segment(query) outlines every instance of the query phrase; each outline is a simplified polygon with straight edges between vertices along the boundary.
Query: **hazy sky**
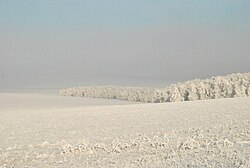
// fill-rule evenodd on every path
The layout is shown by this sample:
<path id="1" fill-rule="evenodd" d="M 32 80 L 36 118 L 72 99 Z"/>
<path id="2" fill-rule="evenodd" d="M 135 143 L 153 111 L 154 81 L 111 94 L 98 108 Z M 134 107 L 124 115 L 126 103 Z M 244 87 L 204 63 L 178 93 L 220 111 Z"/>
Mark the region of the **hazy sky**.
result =
<path id="1" fill-rule="evenodd" d="M 37 85 L 42 84 L 46 85 L 74 81 L 90 77 L 95 77 L 100 81 L 110 78 L 129 78 L 134 79 L 142 77 L 151 78 L 167 81 L 176 80 L 184 80 L 196 78 L 205 78 L 215 75 L 222 75 L 237 72 L 250 72 L 250 0 L 244 0 L 0 0 L 0 88 Z"/>

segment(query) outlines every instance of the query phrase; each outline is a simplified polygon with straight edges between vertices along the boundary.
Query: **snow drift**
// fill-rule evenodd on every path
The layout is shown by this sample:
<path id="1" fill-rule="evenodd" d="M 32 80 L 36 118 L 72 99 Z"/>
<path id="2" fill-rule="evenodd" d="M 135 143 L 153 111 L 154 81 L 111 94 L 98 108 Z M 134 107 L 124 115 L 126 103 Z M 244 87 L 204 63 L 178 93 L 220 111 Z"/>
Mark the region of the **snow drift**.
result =
<path id="1" fill-rule="evenodd" d="M 60 95 L 67 96 L 78 96 L 96 98 L 116 99 L 132 101 L 147 102 L 155 103 L 168 102 L 187 101 L 200 100 L 213 99 L 226 98 L 241 97 L 245 97 L 250 95 L 250 73 L 239 73 L 223 76 L 213 77 L 205 80 L 197 79 L 181 83 L 173 84 L 163 89 L 152 88 L 136 87 L 128 87 L 106 86 L 78 87 L 64 89 L 60 90 Z"/>

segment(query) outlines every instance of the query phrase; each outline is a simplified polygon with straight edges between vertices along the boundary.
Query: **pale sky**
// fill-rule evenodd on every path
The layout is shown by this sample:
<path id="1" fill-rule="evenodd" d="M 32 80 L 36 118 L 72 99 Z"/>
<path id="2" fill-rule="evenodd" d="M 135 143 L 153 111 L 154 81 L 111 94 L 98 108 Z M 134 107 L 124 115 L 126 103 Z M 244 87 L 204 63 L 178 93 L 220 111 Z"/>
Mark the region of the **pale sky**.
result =
<path id="1" fill-rule="evenodd" d="M 147 0 L 21 0 L 0 0 L 0 88 L 17 87 L 47 86 L 51 84 L 63 86 L 63 82 L 73 86 L 75 80 L 77 84 L 85 85 L 86 79 L 93 78 L 101 84 L 106 80 L 126 78 L 130 80 L 144 78 L 165 81 L 180 81 L 198 78 L 205 78 L 218 75 L 223 75 L 238 72 L 250 72 L 250 50 L 250 0 L 244 0 Z"/>

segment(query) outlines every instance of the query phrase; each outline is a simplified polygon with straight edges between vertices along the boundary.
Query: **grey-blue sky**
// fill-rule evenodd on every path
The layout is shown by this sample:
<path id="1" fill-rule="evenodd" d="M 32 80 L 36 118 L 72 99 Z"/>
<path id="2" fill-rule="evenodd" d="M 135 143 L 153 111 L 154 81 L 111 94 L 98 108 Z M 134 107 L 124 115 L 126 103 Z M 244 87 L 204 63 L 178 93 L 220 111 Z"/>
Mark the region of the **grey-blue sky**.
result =
<path id="1" fill-rule="evenodd" d="M 183 80 L 195 78 L 204 78 L 213 75 L 220 75 L 235 72 L 249 71 L 248 61 L 250 62 L 249 50 L 250 38 L 250 0 L 211 0 L 207 1 L 199 0 L 122 0 L 36 0 L 0 0 L 0 66 L 2 87 L 23 85 L 33 83 L 57 81 L 62 78 L 72 80 L 84 76 L 140 76 L 156 78 L 167 80 Z"/>
<path id="2" fill-rule="evenodd" d="M 172 24 L 179 25 L 183 25 L 187 24 L 198 25 L 203 24 L 208 25 L 212 24 L 219 25 L 224 24 L 224 26 L 243 25 L 248 26 L 250 14 L 249 10 L 250 4 L 249 0 L 241 0 L 237 1 L 233 0 L 211 0 L 207 1 L 203 0 L 179 0 L 175 1 L 169 0 L 158 0 L 154 1 L 150 0 L 51 0 L 40 0 L 36 1 L 32 0 L 1 0 L 0 4 L 1 24 L 4 24 L 8 28 L 11 26 L 15 26 L 26 29 L 49 28 L 62 29 L 72 31 L 78 29 L 109 28 L 132 28 L 139 27 L 143 28 L 146 26 L 159 26 Z"/>

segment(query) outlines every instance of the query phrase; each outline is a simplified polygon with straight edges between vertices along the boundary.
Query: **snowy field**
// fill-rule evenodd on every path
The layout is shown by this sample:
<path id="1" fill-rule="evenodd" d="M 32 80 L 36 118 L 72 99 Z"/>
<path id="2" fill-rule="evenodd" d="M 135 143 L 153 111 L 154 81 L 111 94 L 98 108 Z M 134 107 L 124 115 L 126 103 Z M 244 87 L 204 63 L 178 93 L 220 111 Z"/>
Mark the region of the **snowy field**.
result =
<path id="1" fill-rule="evenodd" d="M 130 168 L 137 167 L 209 167 L 248 168 L 250 165 L 250 97 L 210 100 L 153 104 L 128 104 L 129 102 L 110 100 L 103 100 L 97 99 L 93 104 L 93 99 L 87 99 L 79 97 L 64 97 L 48 95 L 26 94 L 0 94 L 0 168 L 44 168 L 55 167 L 59 168 L 80 167 L 126 167 Z"/>

